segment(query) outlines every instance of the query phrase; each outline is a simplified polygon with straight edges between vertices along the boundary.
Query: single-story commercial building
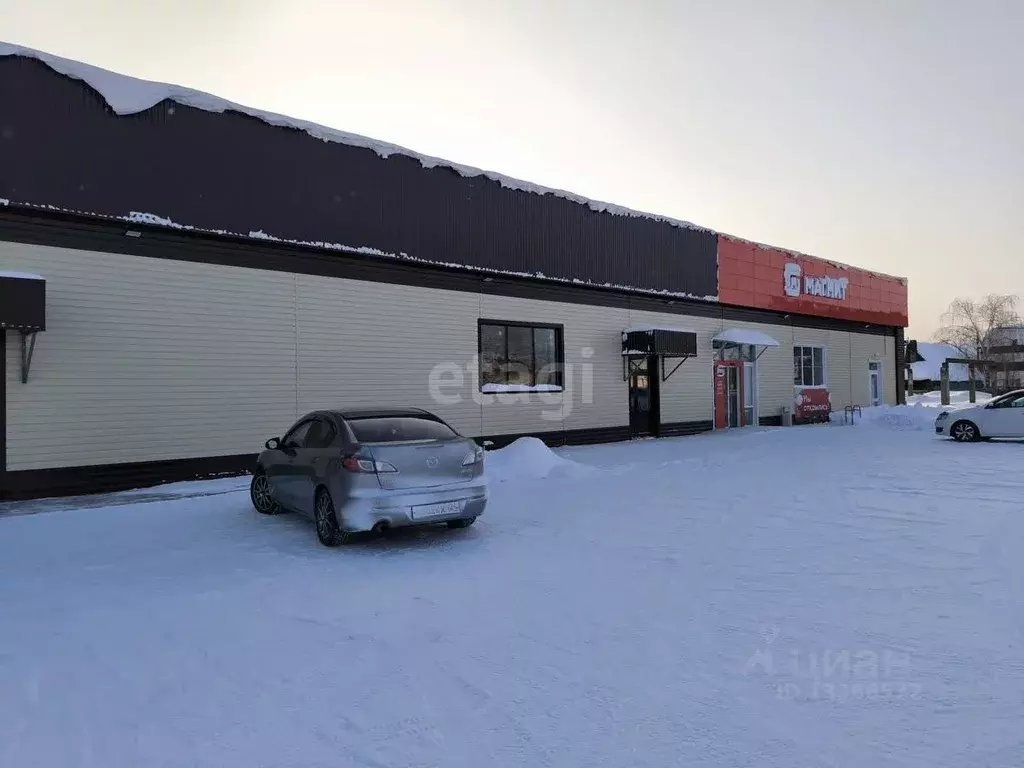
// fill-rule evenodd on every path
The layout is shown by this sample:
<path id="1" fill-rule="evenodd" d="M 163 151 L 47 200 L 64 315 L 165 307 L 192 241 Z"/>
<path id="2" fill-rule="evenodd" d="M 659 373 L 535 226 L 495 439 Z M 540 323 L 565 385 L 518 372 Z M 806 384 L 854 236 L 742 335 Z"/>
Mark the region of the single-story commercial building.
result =
<path id="1" fill-rule="evenodd" d="M 895 403 L 903 393 L 903 330 L 907 323 L 906 281 L 461 166 L 370 140 L 235 105 L 188 89 L 139 81 L 26 49 L 0 44 L 0 342 L 0 498 L 96 491 L 249 469 L 262 444 L 311 409 L 410 404 L 433 410 L 465 434 L 498 444 L 533 434 L 553 444 L 595 442 L 782 423 L 785 414 L 809 420 L 852 404 Z"/>

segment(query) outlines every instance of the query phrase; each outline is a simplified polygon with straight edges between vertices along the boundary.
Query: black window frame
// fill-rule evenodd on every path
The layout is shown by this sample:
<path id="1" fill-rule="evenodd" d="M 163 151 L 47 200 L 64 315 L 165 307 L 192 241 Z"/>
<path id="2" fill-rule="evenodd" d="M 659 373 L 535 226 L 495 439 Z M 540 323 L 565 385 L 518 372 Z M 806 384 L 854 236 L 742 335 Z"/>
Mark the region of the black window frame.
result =
<path id="1" fill-rule="evenodd" d="M 478 353 L 477 370 L 478 388 L 482 393 L 484 387 L 489 384 L 508 384 L 508 347 L 509 339 L 508 328 L 527 328 L 533 331 L 538 329 L 555 331 L 555 359 L 556 369 L 554 373 L 557 381 L 550 386 L 557 386 L 559 391 L 564 391 L 565 386 L 564 371 L 565 363 L 564 340 L 564 324 L 520 321 L 511 321 L 481 317 L 478 321 Z M 483 330 L 485 326 L 500 326 L 505 328 L 505 382 L 483 381 Z M 534 335 L 531 331 L 531 371 L 535 381 L 537 377 L 536 352 L 536 341 Z"/>
<path id="2" fill-rule="evenodd" d="M 827 346 L 818 344 L 794 344 L 793 350 L 794 358 L 794 386 L 803 389 L 828 389 L 827 361 Z M 821 378 L 821 384 L 811 383 L 809 384 L 803 381 L 803 350 L 811 350 L 811 364 L 812 380 L 813 382 L 815 369 L 814 358 L 814 350 L 820 351 L 821 357 L 821 364 L 820 368 Z M 800 366 L 801 376 L 801 381 L 796 381 L 796 364 L 798 351 L 800 355 L 801 362 Z"/>

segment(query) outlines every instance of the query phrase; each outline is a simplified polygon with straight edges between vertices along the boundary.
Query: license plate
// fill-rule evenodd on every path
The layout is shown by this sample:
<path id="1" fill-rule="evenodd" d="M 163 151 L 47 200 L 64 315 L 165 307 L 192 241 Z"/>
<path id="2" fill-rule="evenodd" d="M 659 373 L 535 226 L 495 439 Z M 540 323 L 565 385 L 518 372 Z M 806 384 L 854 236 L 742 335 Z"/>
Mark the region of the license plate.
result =
<path id="1" fill-rule="evenodd" d="M 463 508 L 463 502 L 458 501 L 437 504 L 416 506 L 412 507 L 412 517 L 415 519 L 420 519 L 438 517 L 458 514 L 462 512 Z"/>

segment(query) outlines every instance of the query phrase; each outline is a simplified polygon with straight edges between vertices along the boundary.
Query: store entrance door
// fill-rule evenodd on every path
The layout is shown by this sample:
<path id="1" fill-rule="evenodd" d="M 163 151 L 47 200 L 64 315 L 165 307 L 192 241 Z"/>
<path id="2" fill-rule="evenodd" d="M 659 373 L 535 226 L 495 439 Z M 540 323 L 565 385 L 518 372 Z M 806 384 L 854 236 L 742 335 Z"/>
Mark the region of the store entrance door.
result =
<path id="1" fill-rule="evenodd" d="M 629 374 L 628 379 L 630 432 L 632 437 L 655 436 L 659 433 L 660 411 L 656 357 L 630 357 L 627 362 Z"/>
<path id="2" fill-rule="evenodd" d="M 744 390 L 744 361 L 716 361 L 714 370 L 715 392 L 715 429 L 740 427 L 746 424 Z"/>
<path id="3" fill-rule="evenodd" d="M 869 397 L 871 406 L 877 406 L 881 404 L 882 397 L 881 390 L 881 385 L 880 372 L 881 364 L 877 362 L 869 362 Z"/>

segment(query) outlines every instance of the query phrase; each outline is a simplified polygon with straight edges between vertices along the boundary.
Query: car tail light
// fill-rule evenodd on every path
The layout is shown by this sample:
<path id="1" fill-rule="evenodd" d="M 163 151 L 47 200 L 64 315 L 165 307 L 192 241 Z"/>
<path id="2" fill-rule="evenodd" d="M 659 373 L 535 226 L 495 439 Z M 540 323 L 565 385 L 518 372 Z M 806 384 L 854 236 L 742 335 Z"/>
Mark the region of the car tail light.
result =
<path id="1" fill-rule="evenodd" d="M 388 462 L 378 461 L 358 455 L 347 455 L 342 460 L 342 466 L 348 471 L 355 473 L 393 473 L 398 471 L 394 465 Z"/>
<path id="2" fill-rule="evenodd" d="M 467 455 L 462 462 L 462 466 L 471 466 L 483 462 L 484 458 L 484 449 L 481 447 L 477 447 Z"/>

